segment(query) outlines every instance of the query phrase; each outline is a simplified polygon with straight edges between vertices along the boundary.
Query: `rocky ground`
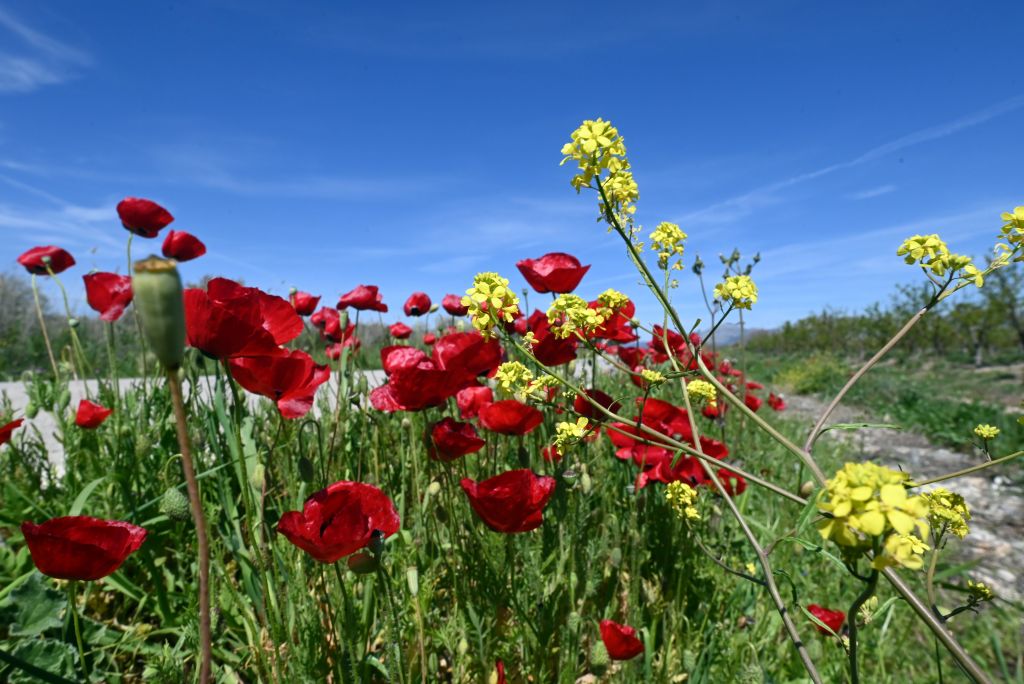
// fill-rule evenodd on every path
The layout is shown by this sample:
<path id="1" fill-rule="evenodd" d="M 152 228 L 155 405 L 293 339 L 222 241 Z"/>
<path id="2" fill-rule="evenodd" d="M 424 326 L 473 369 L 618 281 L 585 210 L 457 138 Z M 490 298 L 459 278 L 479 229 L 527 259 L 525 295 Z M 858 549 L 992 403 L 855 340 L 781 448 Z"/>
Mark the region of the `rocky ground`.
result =
<path id="1" fill-rule="evenodd" d="M 1019 571 L 1024 565 L 1024 492 L 1005 475 L 1007 466 L 1003 465 L 944 483 L 964 497 L 971 510 L 970 535 L 961 542 L 955 539 L 950 542 L 953 551 L 964 561 L 977 561 L 977 566 L 971 571 L 972 577 L 990 584 L 1001 598 L 1013 601 L 1024 600 L 1024 578 Z M 978 464 L 985 458 L 981 453 L 965 454 L 932 445 L 921 435 L 901 430 L 879 429 L 862 429 L 854 431 L 828 431 L 821 440 L 839 440 L 853 448 L 862 459 L 901 468 L 917 479 L 927 479 Z M 825 407 L 825 402 L 813 397 L 787 396 L 789 417 L 807 420 L 809 425 L 818 418 Z M 854 422 L 885 422 L 876 417 L 865 416 L 853 409 L 841 406 L 830 419 L 831 423 Z"/>

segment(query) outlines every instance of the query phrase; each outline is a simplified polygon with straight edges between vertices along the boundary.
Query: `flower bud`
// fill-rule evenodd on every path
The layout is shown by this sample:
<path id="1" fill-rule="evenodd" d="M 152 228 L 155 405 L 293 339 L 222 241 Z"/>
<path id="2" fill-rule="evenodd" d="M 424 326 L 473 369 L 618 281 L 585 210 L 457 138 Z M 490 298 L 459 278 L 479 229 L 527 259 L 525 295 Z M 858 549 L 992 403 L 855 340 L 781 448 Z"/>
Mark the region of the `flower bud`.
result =
<path id="1" fill-rule="evenodd" d="M 350 570 L 357 574 L 370 574 L 377 571 L 379 564 L 378 560 L 373 556 L 364 552 L 359 552 L 349 557 L 347 563 Z"/>
<path id="2" fill-rule="evenodd" d="M 78 327 L 79 325 L 79 320 L 76 318 L 70 318 L 69 317 L 68 322 L 69 327 L 73 329 Z"/>
<path id="3" fill-rule="evenodd" d="M 407 568 L 406 575 L 407 583 L 411 596 L 416 597 L 418 593 L 419 586 L 418 581 L 418 570 L 414 565 Z"/>
<path id="4" fill-rule="evenodd" d="M 143 331 L 149 346 L 162 364 L 169 370 L 177 369 L 183 361 L 185 338 L 185 322 L 182 284 L 174 261 L 151 257 L 135 263 L 132 284 L 136 309 L 140 315 Z"/>
<path id="5" fill-rule="evenodd" d="M 436 496 L 440 493 L 441 489 L 441 485 L 439 481 L 433 480 L 428 486 L 425 493 L 429 496 Z"/>
<path id="6" fill-rule="evenodd" d="M 438 309 L 439 308 L 438 304 L 434 303 L 429 307 L 428 313 L 435 313 Z"/>

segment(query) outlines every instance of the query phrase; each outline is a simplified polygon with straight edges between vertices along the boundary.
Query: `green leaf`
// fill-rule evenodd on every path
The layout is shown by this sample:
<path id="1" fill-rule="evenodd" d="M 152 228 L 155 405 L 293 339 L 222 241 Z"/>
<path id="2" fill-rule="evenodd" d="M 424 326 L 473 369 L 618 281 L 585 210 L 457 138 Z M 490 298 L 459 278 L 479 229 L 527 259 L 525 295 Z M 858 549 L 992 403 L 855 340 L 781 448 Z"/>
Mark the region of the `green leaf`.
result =
<path id="1" fill-rule="evenodd" d="M 96 487 L 106 479 L 105 476 L 101 476 L 85 486 L 76 498 L 68 512 L 68 516 L 76 516 L 80 515 L 85 503 Z"/>
<path id="2" fill-rule="evenodd" d="M 35 637 L 50 629 L 58 628 L 62 625 L 61 614 L 67 603 L 64 595 L 48 586 L 39 573 L 35 573 L 24 583 L 11 592 L 5 601 L 0 612 L 6 622 L 10 623 L 9 632 L 12 637 Z"/>
<path id="3" fill-rule="evenodd" d="M 78 680 L 77 673 L 78 654 L 70 645 L 60 641 L 49 639 L 20 640 L 12 652 L 4 654 L 3 660 L 9 662 L 15 669 L 10 675 L 9 684 L 37 684 L 41 681 L 57 684 L 65 684 Z"/>

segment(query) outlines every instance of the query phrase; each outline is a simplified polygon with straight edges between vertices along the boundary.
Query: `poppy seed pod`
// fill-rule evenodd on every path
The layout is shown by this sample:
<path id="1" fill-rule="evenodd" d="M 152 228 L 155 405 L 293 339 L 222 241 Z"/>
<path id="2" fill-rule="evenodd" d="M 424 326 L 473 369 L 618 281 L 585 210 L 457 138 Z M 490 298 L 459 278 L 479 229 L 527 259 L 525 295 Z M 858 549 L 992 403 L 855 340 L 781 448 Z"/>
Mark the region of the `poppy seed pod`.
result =
<path id="1" fill-rule="evenodd" d="M 135 263 L 132 284 L 135 305 L 141 317 L 142 327 L 148 344 L 162 364 L 171 370 L 179 368 L 183 360 L 186 331 L 182 283 L 174 261 L 152 256 Z"/>

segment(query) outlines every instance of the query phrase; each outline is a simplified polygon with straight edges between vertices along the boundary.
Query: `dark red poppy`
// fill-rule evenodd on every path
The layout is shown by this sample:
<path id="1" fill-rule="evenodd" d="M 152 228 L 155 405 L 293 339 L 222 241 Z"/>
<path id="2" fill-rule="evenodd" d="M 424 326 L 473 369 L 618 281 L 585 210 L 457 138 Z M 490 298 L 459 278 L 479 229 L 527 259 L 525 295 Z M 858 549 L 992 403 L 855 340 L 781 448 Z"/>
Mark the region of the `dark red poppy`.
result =
<path id="1" fill-rule="evenodd" d="M 390 336 L 396 339 L 406 339 L 410 337 L 413 331 L 409 326 L 401 322 L 396 322 L 389 327 Z"/>
<path id="2" fill-rule="evenodd" d="M 388 306 L 382 302 L 382 295 L 378 291 L 378 286 L 373 286 L 360 285 L 347 293 L 342 295 L 337 304 L 337 309 L 345 309 L 350 307 L 357 310 L 372 310 L 384 313 L 388 312 Z"/>
<path id="3" fill-rule="evenodd" d="M 431 306 L 431 301 L 429 296 L 423 292 L 414 292 L 406 301 L 403 308 L 404 312 L 407 316 L 421 316 L 429 313 Z"/>
<path id="4" fill-rule="evenodd" d="M 759 410 L 763 403 L 763 400 L 752 393 L 748 392 L 744 398 L 744 402 L 748 408 L 755 412 Z"/>
<path id="5" fill-rule="evenodd" d="M 477 416 L 481 408 L 493 402 L 493 392 L 490 387 L 484 386 L 471 386 L 459 390 L 456 396 L 456 402 L 460 412 L 460 416 L 464 419 L 473 418 Z"/>
<path id="6" fill-rule="evenodd" d="M 436 335 L 432 333 L 425 333 L 422 339 L 423 344 L 427 346 L 432 346 L 436 343 L 437 339 Z"/>
<path id="7" fill-rule="evenodd" d="M 130 276 L 124 276 L 108 272 L 98 272 L 88 274 L 83 277 L 88 305 L 94 310 L 99 313 L 102 320 L 112 322 L 119 319 L 128 305 L 132 302 L 133 294 Z"/>
<path id="8" fill-rule="evenodd" d="M 428 447 L 428 454 L 433 460 L 451 461 L 471 453 L 479 451 L 485 444 L 471 423 L 457 421 L 450 417 L 446 417 L 431 426 L 429 434 Z"/>
<path id="9" fill-rule="evenodd" d="M 325 348 L 325 353 L 328 358 L 332 360 L 336 360 L 340 359 L 344 350 L 349 349 L 351 354 L 358 352 L 361 347 L 361 340 L 357 337 L 352 335 L 345 338 L 343 342 L 330 344 Z"/>
<path id="10" fill-rule="evenodd" d="M 533 332 L 536 341 L 531 349 L 536 359 L 545 366 L 552 367 L 566 364 L 574 360 L 577 354 L 578 342 L 575 336 L 560 338 L 552 332 L 546 313 L 536 309 L 526 320 L 526 327 Z"/>
<path id="11" fill-rule="evenodd" d="M 463 305 L 461 296 L 454 294 L 447 294 L 442 301 L 442 306 L 451 316 L 465 316 L 468 312 L 468 306 Z"/>
<path id="12" fill-rule="evenodd" d="M 573 410 L 580 415 L 598 421 L 602 421 L 606 420 L 605 414 L 593 406 L 587 398 L 613 413 L 618 413 L 621 408 L 620 403 L 615 401 L 611 396 L 600 390 L 591 388 L 585 390 L 574 399 L 573 406 Z"/>
<path id="13" fill-rule="evenodd" d="M 508 399 L 489 404 L 479 409 L 479 416 L 480 424 L 486 429 L 506 435 L 524 435 L 532 431 L 543 422 L 543 414 L 535 408 L 513 399 Z"/>
<path id="14" fill-rule="evenodd" d="M 702 409 L 702 415 L 711 419 L 723 418 L 728 408 L 728 404 L 723 401 L 719 401 L 713 406 L 709 404 L 704 406 Z"/>
<path id="15" fill-rule="evenodd" d="M 365 547 L 372 541 L 374 534 L 391 535 L 399 529 L 400 519 L 392 501 L 378 488 L 368 484 L 341 480 L 307 498 L 302 512 L 292 511 L 284 513 L 278 522 L 277 531 L 285 536 L 294 545 L 304 550 L 317 560 L 324 563 L 332 563 Z"/>
<path id="16" fill-rule="evenodd" d="M 269 398 L 275 402 L 282 417 L 292 419 L 304 416 L 312 407 L 315 394 L 319 386 L 329 379 L 331 370 L 325 365 L 317 365 L 305 351 L 295 350 L 286 355 L 244 357 L 231 359 L 229 363 L 232 377 L 246 390 Z"/>
<path id="17" fill-rule="evenodd" d="M 149 238 L 157 237 L 159 231 L 168 225 L 174 220 L 172 215 L 160 205 L 150 200 L 141 198 L 127 197 L 117 204 L 117 212 L 124 227 L 131 232 L 142 237 Z"/>
<path id="18" fill-rule="evenodd" d="M 184 231 L 170 230 L 166 236 L 162 246 L 162 252 L 165 257 L 181 262 L 192 260 L 206 254 L 206 245 L 193 235 Z"/>
<path id="19" fill-rule="evenodd" d="M 187 344 L 210 357 L 220 359 L 242 356 L 280 353 L 279 347 L 271 333 L 264 328 L 258 301 L 254 296 L 231 302 L 218 301 L 205 290 L 189 288 L 184 291 L 184 300 Z"/>
<path id="20" fill-rule="evenodd" d="M 496 666 L 497 679 L 496 684 L 507 684 L 505 669 L 503 661 L 499 659 L 496 662 Z"/>
<path id="21" fill-rule="evenodd" d="M 483 521 L 493 530 L 505 533 L 516 533 L 530 531 L 540 526 L 543 521 L 543 510 L 554 492 L 556 483 L 553 477 L 539 476 L 528 469 L 516 469 L 477 483 L 469 478 L 463 479 L 460 484 L 468 497 L 472 508 Z"/>
<path id="22" fill-rule="evenodd" d="M 355 323 L 348 323 L 343 330 L 341 324 L 342 316 L 337 310 L 329 307 L 323 307 L 310 317 L 310 321 L 319 329 L 323 339 L 333 343 L 343 343 L 354 336 L 355 329 Z"/>
<path id="23" fill-rule="evenodd" d="M 632 368 L 642 365 L 645 358 L 648 354 L 647 350 L 640 347 L 630 346 L 619 346 L 617 352 L 617 354 L 624 364 Z"/>
<path id="24" fill-rule="evenodd" d="M 784 399 L 781 395 L 777 395 L 773 393 L 770 393 L 768 399 L 769 406 L 776 411 L 782 411 L 786 409 L 786 404 Z"/>
<path id="25" fill-rule="evenodd" d="M 402 410 L 414 411 L 442 404 L 458 390 L 461 378 L 437 367 L 422 350 L 413 347 L 401 346 L 392 346 L 382 349 L 381 354 L 384 369 L 388 376 L 388 383 L 376 388 L 370 394 L 371 403 L 376 409 L 387 412 Z"/>
<path id="26" fill-rule="evenodd" d="M 631 320 L 635 314 L 635 306 L 631 300 L 625 305 L 614 312 L 612 316 L 594 331 L 589 337 L 595 339 L 601 339 L 624 343 L 632 342 L 638 339 Z M 604 306 L 597 300 L 588 303 L 590 308 L 596 309 Z"/>
<path id="27" fill-rule="evenodd" d="M 807 606 L 807 610 L 816 618 L 827 625 L 834 633 L 839 634 L 846 619 L 846 614 L 842 611 L 837 611 L 828 609 L 816 604 L 811 604 Z M 828 631 L 816 623 L 815 628 L 822 634 L 829 635 Z"/>
<path id="28" fill-rule="evenodd" d="M 667 458 L 657 460 L 652 464 L 644 467 L 637 477 L 634 485 L 636 490 L 640 490 L 648 484 L 655 482 L 666 484 L 676 481 L 682 481 L 693 487 L 708 483 L 707 472 L 698 458 L 689 456 L 681 456 L 676 458 L 670 454 Z M 634 459 L 636 458 L 638 447 L 634 449 Z"/>
<path id="29" fill-rule="evenodd" d="M 38 525 L 29 521 L 23 522 L 20 526 L 35 566 L 43 574 L 58 579 L 87 581 L 100 579 L 113 573 L 122 565 L 126 558 L 141 546 L 148 532 L 144 529 L 126 522 L 106 520 L 85 516 L 56 517 Z"/>
<path id="30" fill-rule="evenodd" d="M 289 301 L 299 316 L 309 316 L 313 314 L 321 298 L 320 296 L 314 296 L 308 292 L 296 291 L 290 292 Z"/>
<path id="31" fill-rule="evenodd" d="M 609 620 L 602 620 L 599 624 L 601 637 L 610 657 L 615 660 L 629 660 L 644 652 L 644 644 L 637 636 L 637 629 Z"/>
<path id="32" fill-rule="evenodd" d="M 0 427 L 0 446 L 10 441 L 13 431 L 20 427 L 24 421 L 24 419 L 17 419 Z"/>
<path id="33" fill-rule="evenodd" d="M 75 420 L 77 426 L 86 429 L 95 429 L 105 421 L 114 410 L 110 409 L 86 399 L 82 399 L 78 407 Z"/>
<path id="34" fill-rule="evenodd" d="M 432 359 L 438 367 L 462 376 L 468 381 L 480 376 L 493 376 L 502 359 L 502 349 L 496 337 L 486 341 L 478 331 L 458 332 L 445 335 L 437 340 L 432 351 Z"/>
<path id="35" fill-rule="evenodd" d="M 303 329 L 302 321 L 288 301 L 278 296 L 269 294 L 257 288 L 245 287 L 233 281 L 223 278 L 214 278 L 207 284 L 207 291 L 210 297 L 222 303 L 248 305 L 248 300 L 255 299 L 257 303 L 262 327 L 270 333 L 277 345 L 282 345 L 299 336 Z"/>
<path id="36" fill-rule="evenodd" d="M 50 270 L 56 275 L 71 267 L 76 263 L 72 255 L 60 247 L 50 245 L 31 248 L 19 256 L 17 260 L 29 273 L 36 275 L 48 275 Z"/>
<path id="37" fill-rule="evenodd" d="M 525 259 L 518 262 L 517 267 L 529 284 L 539 293 L 570 293 L 576 288 L 590 267 L 581 265 L 580 261 L 575 257 L 565 253 L 556 252 L 547 254 L 537 259 Z"/>

